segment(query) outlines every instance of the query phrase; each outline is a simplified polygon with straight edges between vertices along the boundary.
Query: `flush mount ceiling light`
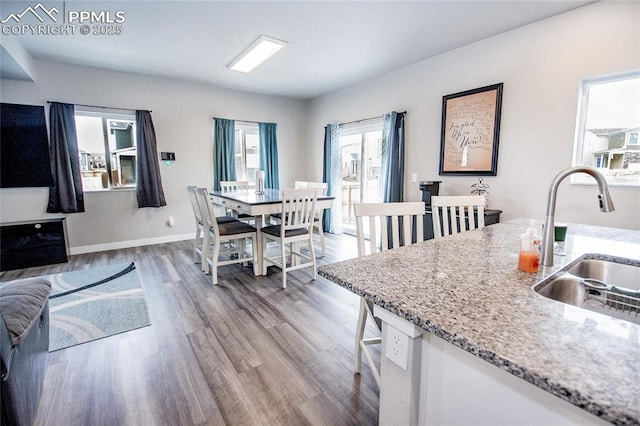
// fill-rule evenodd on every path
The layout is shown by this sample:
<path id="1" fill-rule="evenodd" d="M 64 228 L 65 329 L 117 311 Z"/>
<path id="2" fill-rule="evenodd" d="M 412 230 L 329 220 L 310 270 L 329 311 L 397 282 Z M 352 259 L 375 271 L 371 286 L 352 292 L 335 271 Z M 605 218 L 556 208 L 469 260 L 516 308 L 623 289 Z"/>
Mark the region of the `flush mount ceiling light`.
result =
<path id="1" fill-rule="evenodd" d="M 231 70 L 244 73 L 248 73 L 257 67 L 284 48 L 289 43 L 266 36 L 262 35 L 229 64 L 227 68 Z"/>

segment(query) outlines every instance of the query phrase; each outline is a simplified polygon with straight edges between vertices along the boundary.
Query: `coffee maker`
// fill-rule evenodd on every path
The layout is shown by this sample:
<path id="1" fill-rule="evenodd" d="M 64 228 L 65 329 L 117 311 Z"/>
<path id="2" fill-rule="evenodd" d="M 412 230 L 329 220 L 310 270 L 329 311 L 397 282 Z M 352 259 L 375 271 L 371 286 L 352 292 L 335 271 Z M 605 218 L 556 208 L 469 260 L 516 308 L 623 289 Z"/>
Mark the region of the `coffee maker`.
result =
<path id="1" fill-rule="evenodd" d="M 425 204 L 425 211 L 430 212 L 432 208 L 431 199 L 432 196 L 437 196 L 439 193 L 439 187 L 442 181 L 421 181 L 419 184 L 419 188 L 422 192 L 422 200 Z"/>

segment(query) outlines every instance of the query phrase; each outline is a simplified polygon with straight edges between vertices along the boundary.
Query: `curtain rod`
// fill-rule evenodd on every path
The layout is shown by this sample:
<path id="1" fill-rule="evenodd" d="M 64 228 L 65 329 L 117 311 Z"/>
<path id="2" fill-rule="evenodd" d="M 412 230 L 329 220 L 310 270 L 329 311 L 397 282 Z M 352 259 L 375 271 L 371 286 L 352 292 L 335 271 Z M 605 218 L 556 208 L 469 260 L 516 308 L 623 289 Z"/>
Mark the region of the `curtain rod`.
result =
<path id="1" fill-rule="evenodd" d="M 227 118 L 217 117 L 212 117 L 215 119 L 232 120 L 239 123 L 245 123 L 262 124 L 260 123 L 269 124 L 276 124 L 278 123 L 265 122 L 261 122 L 249 120 L 228 119 Z"/>
<path id="2" fill-rule="evenodd" d="M 74 104 L 72 105 L 78 106 L 94 108 L 112 109 L 116 110 L 135 111 L 137 110 L 135 109 L 128 108 L 114 107 L 110 107 L 94 105 L 84 104 Z M 48 101 L 46 102 L 50 104 L 55 101 Z M 150 109 L 149 112 L 153 112 Z M 60 103 L 64 103 L 62 102 L 57 102 Z"/>
<path id="3" fill-rule="evenodd" d="M 249 120 L 248 120 L 228 119 L 220 117 L 214 117 L 214 119 L 232 120 L 239 123 L 248 123 L 259 124 L 260 122 Z"/>
<path id="4" fill-rule="evenodd" d="M 382 114 L 381 116 L 376 116 L 368 118 L 361 119 L 347 122 L 339 123 L 341 125 L 345 125 L 363 122 L 363 121 L 367 121 L 377 119 L 382 118 Z M 401 111 L 403 112 L 399 112 L 399 114 L 405 114 L 408 112 L 406 111 Z"/>

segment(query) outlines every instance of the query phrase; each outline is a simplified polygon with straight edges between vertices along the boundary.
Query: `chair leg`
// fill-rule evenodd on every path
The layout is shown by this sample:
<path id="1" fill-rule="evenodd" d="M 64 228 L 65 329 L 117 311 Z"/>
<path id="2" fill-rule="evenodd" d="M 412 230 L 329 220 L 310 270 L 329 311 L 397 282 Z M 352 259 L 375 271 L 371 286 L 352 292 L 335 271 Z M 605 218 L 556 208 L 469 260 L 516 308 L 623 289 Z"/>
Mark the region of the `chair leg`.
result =
<path id="1" fill-rule="evenodd" d="M 355 373 L 360 374 L 361 370 L 362 350 L 360 342 L 363 340 L 367 317 L 366 303 L 365 299 L 361 297 L 360 300 L 360 306 L 358 320 L 356 330 L 355 348 L 356 358 L 355 369 Z"/>
<path id="2" fill-rule="evenodd" d="M 324 233 L 322 227 L 322 223 L 320 223 L 317 227 L 319 236 L 320 238 L 322 254 L 323 258 L 326 254 L 326 250 L 325 239 Z"/>
<path id="3" fill-rule="evenodd" d="M 286 253 L 286 249 L 284 241 L 280 241 L 280 245 L 282 260 L 282 288 L 285 289 L 286 287 L 286 274 L 287 270 Z M 293 262 L 293 254 L 291 254 L 292 258 L 291 262 Z"/>
<path id="4" fill-rule="evenodd" d="M 198 249 L 201 238 L 202 238 L 200 226 L 197 226 L 196 235 L 194 241 L 193 255 L 194 259 L 194 263 L 201 263 L 202 261 L 202 247 L 200 250 L 200 257 L 198 254 Z"/>
<path id="5" fill-rule="evenodd" d="M 240 241 L 240 247 L 241 253 L 238 255 L 244 257 L 246 252 L 246 243 L 247 239 L 246 238 L 242 238 Z M 242 266 L 247 266 L 248 262 L 242 262 Z"/>
<path id="6" fill-rule="evenodd" d="M 310 254 L 312 262 L 312 280 L 316 280 L 317 275 L 317 271 L 315 270 L 317 269 L 315 251 L 313 243 L 313 229 L 310 229 L 309 237 Z"/>
<path id="7" fill-rule="evenodd" d="M 213 285 L 217 285 L 218 283 L 218 275 L 217 273 L 219 257 L 220 249 L 220 244 L 218 243 L 219 244 L 214 244 L 212 256 L 211 272 Z"/>
<path id="8" fill-rule="evenodd" d="M 206 275 L 209 271 L 209 266 L 207 258 L 211 249 L 210 246 L 210 236 L 208 231 L 205 231 L 203 237 L 203 241 L 201 255 L 202 262 L 201 263 L 201 268 Z"/>

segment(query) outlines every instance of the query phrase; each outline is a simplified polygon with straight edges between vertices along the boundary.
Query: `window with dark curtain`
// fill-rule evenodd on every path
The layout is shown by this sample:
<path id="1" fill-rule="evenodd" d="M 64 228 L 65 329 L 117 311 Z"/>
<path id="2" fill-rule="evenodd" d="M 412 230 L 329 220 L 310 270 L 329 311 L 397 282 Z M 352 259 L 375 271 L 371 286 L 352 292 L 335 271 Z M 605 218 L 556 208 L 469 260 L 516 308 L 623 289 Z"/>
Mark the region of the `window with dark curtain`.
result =
<path id="1" fill-rule="evenodd" d="M 220 181 L 236 181 L 235 155 L 235 120 L 224 119 L 220 118 L 214 118 L 214 175 L 213 190 L 220 190 Z"/>
<path id="2" fill-rule="evenodd" d="M 139 208 L 150 207 L 160 207 L 166 205 L 159 166 L 159 161 L 157 151 L 156 135 L 150 111 L 140 110 L 136 110 L 138 154 L 137 161 L 138 177 L 136 191 L 137 199 Z"/>
<path id="3" fill-rule="evenodd" d="M 74 113 L 74 105 L 52 102 L 50 106 L 50 153 L 52 172 L 54 182 L 49 191 L 49 201 L 47 209 L 47 213 L 71 213 L 84 212 L 84 196 L 82 188 Z"/>

